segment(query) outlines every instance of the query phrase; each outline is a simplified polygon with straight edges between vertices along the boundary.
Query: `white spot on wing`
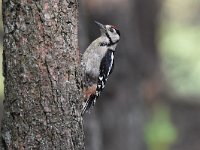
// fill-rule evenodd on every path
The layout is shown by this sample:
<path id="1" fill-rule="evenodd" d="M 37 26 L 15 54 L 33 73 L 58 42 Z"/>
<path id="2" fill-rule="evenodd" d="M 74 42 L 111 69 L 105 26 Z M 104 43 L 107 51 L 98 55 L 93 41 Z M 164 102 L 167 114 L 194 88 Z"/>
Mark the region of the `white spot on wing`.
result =
<path id="1" fill-rule="evenodd" d="M 107 76 L 109 76 L 111 70 L 113 65 L 114 55 L 115 54 L 111 53 L 111 61 L 109 69 Z"/>
<path id="2" fill-rule="evenodd" d="M 102 80 L 102 88 L 106 87 L 105 86 L 104 82 Z"/>
<path id="3" fill-rule="evenodd" d="M 99 76 L 99 80 L 101 80 L 102 82 L 103 78 L 102 75 L 100 78 Z"/>

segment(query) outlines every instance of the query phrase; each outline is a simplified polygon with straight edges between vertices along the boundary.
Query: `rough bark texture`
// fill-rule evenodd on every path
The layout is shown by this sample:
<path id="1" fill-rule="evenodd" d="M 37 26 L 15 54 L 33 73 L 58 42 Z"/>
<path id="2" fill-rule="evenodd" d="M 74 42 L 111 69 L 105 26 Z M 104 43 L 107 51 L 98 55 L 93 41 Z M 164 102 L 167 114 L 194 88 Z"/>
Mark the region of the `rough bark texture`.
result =
<path id="1" fill-rule="evenodd" d="M 36 149 L 47 150 L 51 149 L 78 150 L 84 149 L 83 139 L 82 120 L 80 116 L 80 99 L 82 98 L 80 84 L 81 78 L 78 67 L 78 61 L 77 20 L 77 0 L 23 0 L 3 0 L 4 39 L 4 49 L 3 53 L 4 61 L 5 93 L 3 122 L 1 140 L 1 149 L 17 149 L 21 150 L 26 149 Z"/>

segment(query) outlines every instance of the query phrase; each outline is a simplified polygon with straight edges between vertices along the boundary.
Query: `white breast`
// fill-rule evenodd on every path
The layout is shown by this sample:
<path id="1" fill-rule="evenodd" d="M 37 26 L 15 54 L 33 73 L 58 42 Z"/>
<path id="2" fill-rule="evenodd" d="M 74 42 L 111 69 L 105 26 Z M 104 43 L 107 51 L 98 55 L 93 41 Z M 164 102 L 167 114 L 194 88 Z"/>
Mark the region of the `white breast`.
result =
<path id="1" fill-rule="evenodd" d="M 107 50 L 107 47 L 103 46 L 100 46 L 99 44 L 99 40 L 102 40 L 98 38 L 99 39 L 97 39 L 91 43 L 89 47 L 86 50 L 83 55 L 82 62 L 85 69 L 86 73 L 88 73 L 92 76 L 94 77 L 98 77 L 99 75 L 99 70 L 101 61 L 103 57 L 104 57 Z"/>

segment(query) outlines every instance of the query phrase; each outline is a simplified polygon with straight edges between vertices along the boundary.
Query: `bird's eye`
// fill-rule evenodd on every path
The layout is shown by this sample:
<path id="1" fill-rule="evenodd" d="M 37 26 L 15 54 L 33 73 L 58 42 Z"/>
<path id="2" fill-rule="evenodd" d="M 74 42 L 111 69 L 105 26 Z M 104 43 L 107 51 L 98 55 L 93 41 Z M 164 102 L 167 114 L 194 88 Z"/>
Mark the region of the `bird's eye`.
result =
<path id="1" fill-rule="evenodd" d="M 110 31 L 110 32 L 114 32 L 114 30 L 111 26 Z"/>

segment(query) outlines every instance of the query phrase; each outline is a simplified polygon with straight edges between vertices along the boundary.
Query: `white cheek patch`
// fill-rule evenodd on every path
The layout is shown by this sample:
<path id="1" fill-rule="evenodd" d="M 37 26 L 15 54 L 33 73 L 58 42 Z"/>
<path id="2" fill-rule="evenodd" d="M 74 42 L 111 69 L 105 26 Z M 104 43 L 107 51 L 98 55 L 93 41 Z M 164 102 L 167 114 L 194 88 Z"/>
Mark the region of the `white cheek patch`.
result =
<path id="1" fill-rule="evenodd" d="M 115 32 L 116 33 L 111 33 L 109 30 L 108 33 L 110 37 L 111 38 L 113 43 L 117 42 L 117 40 L 118 42 L 120 38 L 119 35 Z"/>

